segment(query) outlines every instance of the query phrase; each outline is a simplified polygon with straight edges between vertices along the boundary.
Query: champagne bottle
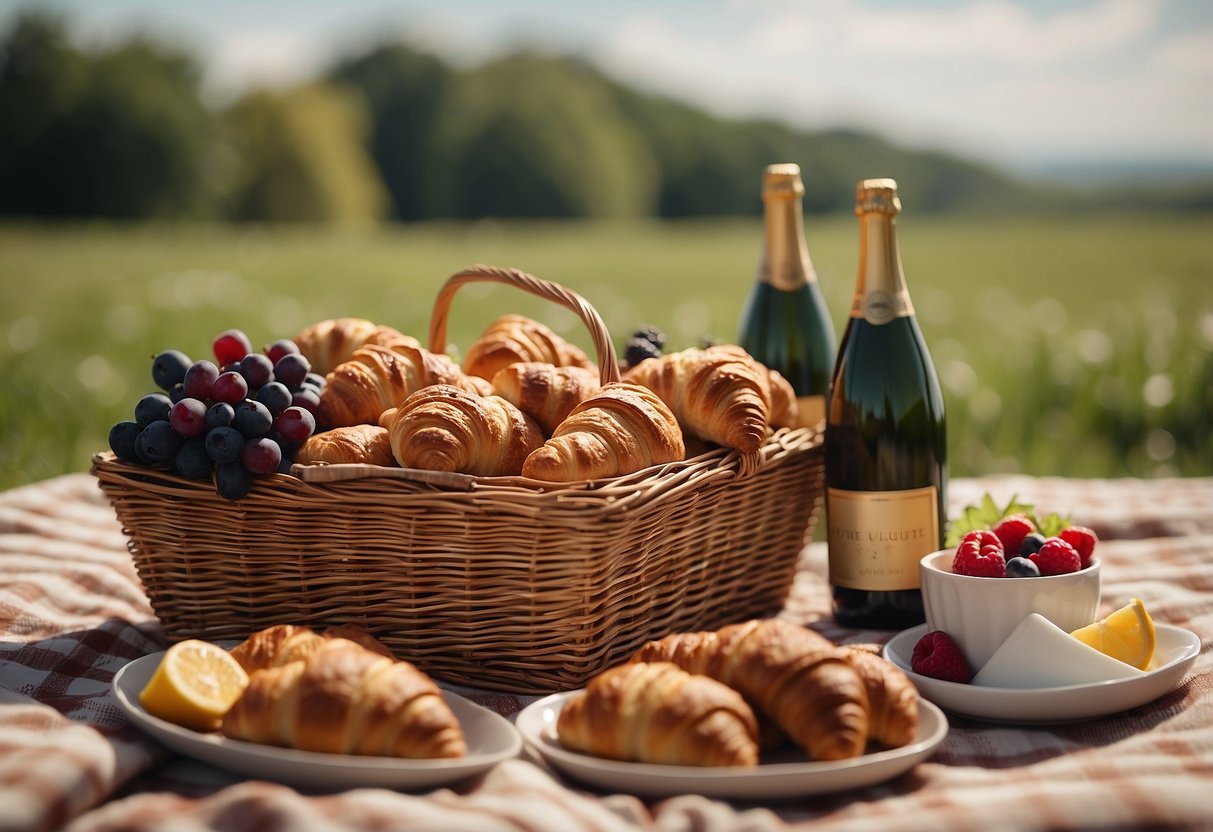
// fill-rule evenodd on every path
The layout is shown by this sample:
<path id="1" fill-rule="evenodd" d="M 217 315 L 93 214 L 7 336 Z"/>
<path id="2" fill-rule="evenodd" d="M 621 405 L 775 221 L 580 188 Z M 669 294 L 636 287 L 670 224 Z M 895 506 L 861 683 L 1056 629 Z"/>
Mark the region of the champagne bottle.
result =
<path id="1" fill-rule="evenodd" d="M 924 621 L 918 566 L 921 556 L 943 547 L 946 517 L 946 424 L 941 389 L 910 300 L 897 241 L 895 219 L 901 208 L 893 179 L 871 179 L 858 183 L 856 211 L 860 227 L 860 257 L 856 289 L 831 383 L 825 440 L 829 575 L 836 621 L 847 626 L 901 630 Z"/>
<path id="2" fill-rule="evenodd" d="M 826 398 L 835 356 L 835 333 L 810 260 L 805 240 L 802 201 L 805 190 L 797 164 L 775 164 L 765 168 L 763 189 L 764 211 L 764 242 L 753 288 L 741 320 L 738 343 L 757 360 L 780 373 L 790 382 L 798 397 L 801 426 L 817 426 L 824 419 Z"/>

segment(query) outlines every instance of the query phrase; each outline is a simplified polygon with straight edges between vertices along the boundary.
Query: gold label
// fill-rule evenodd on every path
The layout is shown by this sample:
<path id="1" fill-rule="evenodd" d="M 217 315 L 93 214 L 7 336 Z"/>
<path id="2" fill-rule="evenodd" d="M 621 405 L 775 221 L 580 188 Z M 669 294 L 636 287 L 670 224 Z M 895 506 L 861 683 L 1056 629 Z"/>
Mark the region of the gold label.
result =
<path id="1" fill-rule="evenodd" d="M 828 528 L 829 580 L 832 585 L 864 590 L 882 591 L 919 588 L 919 562 L 922 556 L 936 550 L 939 544 L 939 523 L 936 486 L 899 491 L 861 492 L 829 488 L 826 495 Z"/>
<path id="2" fill-rule="evenodd" d="M 912 316 L 914 311 L 908 292 L 903 291 L 893 294 L 880 290 L 873 290 L 854 296 L 851 311 L 851 318 L 861 318 L 876 326 L 887 324 L 897 318 Z"/>
<path id="3" fill-rule="evenodd" d="M 825 417 L 825 397 L 820 395 L 797 397 L 798 405 L 799 423 L 801 427 L 815 428 Z"/>

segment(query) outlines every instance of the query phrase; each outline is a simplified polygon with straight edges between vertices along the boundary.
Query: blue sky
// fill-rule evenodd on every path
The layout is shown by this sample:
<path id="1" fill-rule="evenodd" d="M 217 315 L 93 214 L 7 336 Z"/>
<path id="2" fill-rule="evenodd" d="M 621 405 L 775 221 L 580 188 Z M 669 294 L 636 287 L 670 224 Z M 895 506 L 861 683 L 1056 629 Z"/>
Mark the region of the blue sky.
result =
<path id="1" fill-rule="evenodd" d="M 452 63 L 468 66 L 523 45 L 586 56 L 619 81 L 698 104 L 723 115 L 774 117 L 808 129 L 849 126 L 875 130 L 907 145 L 939 147 L 1027 171 L 1058 162 L 1194 162 L 1213 167 L 1213 3 L 1208 0 L 729 0 L 649 0 L 642 2 L 439 0 L 262 0 L 44 0 L 39 6 L 63 12 L 80 38 L 100 45 L 138 30 L 164 34 L 205 60 L 208 93 L 221 101 L 251 86 L 295 83 L 317 72 L 343 52 L 397 37 L 434 51 Z M 0 0 L 0 25 L 29 3 Z"/>

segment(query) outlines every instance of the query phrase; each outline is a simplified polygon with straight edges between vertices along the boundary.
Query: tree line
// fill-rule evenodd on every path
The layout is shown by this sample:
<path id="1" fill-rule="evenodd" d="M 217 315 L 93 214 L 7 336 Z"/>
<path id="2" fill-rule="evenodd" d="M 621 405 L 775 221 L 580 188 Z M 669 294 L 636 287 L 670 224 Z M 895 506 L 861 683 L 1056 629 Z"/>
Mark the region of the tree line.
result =
<path id="1" fill-rule="evenodd" d="M 684 217 L 759 213 L 761 169 L 773 161 L 798 161 L 806 178 L 807 212 L 850 211 L 858 178 L 893 175 L 920 212 L 1083 208 L 1092 202 L 1090 195 L 1026 184 L 992 167 L 941 152 L 906 149 L 873 134 L 843 130 L 806 132 L 773 121 L 721 119 L 694 107 L 617 84 L 583 61 L 523 52 L 465 71 L 403 43 L 386 43 L 345 58 L 306 84 L 287 89 L 255 90 L 222 107 L 207 106 L 201 94 L 201 66 L 185 51 L 140 36 L 98 52 L 73 45 L 60 18 L 27 11 L 0 41 L 0 215 L 49 218 L 204 219 L 346 223 L 499 217 Z M 1121 193 L 1113 199 L 1128 206 L 1152 197 L 1151 207 L 1213 208 L 1208 187 L 1187 192 Z"/>

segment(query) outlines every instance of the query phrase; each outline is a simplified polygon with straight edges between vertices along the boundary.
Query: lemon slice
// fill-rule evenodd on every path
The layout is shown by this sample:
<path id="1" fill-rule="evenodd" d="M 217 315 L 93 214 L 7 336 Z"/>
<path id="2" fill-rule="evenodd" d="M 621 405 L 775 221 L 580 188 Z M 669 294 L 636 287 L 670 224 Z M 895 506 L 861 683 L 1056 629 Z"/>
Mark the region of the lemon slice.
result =
<path id="1" fill-rule="evenodd" d="M 1094 649 L 1142 670 L 1149 668 L 1155 649 L 1155 630 L 1153 622 L 1142 601 L 1135 597 L 1129 604 L 1113 612 L 1103 619 L 1072 632 L 1071 635 Z"/>
<path id="2" fill-rule="evenodd" d="M 248 683 L 248 675 L 234 658 L 219 646 L 200 640 L 186 640 L 173 645 L 167 652 L 139 698 L 142 705 L 149 713 L 178 725 L 200 731 L 216 730 L 222 717 L 243 692 Z"/>

